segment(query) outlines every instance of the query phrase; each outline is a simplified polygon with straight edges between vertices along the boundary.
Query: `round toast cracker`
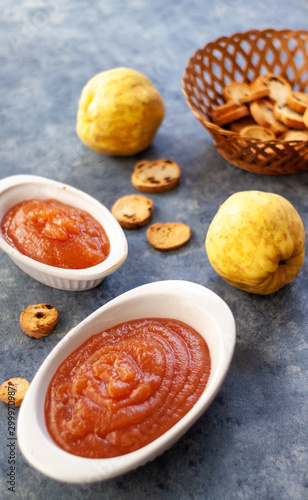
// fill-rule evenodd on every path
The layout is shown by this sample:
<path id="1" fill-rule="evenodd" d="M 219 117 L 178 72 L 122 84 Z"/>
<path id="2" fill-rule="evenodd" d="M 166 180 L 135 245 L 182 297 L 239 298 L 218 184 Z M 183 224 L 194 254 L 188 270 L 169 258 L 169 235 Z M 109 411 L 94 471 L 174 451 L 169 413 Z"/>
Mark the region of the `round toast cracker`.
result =
<path id="1" fill-rule="evenodd" d="M 255 100 L 265 98 L 269 96 L 269 89 L 264 87 L 264 88 L 257 89 L 253 90 L 250 88 L 250 93 L 247 95 L 242 97 L 242 103 L 245 104 L 249 103 Z"/>
<path id="2" fill-rule="evenodd" d="M 287 132 L 288 128 L 282 123 L 275 118 L 273 109 L 274 109 L 273 103 L 267 99 L 262 99 L 254 101 L 250 105 L 250 110 L 251 114 L 254 119 L 260 126 L 271 129 L 276 136 Z"/>
<path id="3" fill-rule="evenodd" d="M 147 237 L 150 244 L 156 249 L 165 251 L 177 249 L 185 244 L 189 241 L 191 235 L 191 231 L 189 226 L 183 223 L 169 222 L 163 224 L 158 222 L 150 226 L 147 231 Z"/>
<path id="4" fill-rule="evenodd" d="M 249 126 L 253 125 L 257 125 L 257 124 L 250 114 L 249 116 L 243 118 L 230 123 L 229 127 L 232 132 L 240 134 L 241 130 L 246 127 Z"/>
<path id="5" fill-rule="evenodd" d="M 234 81 L 224 87 L 223 92 L 223 96 L 226 101 L 230 101 L 234 102 L 239 105 L 241 105 L 243 101 L 243 98 L 249 96 L 250 92 L 250 86 L 247 84 L 243 82 Z"/>
<path id="6" fill-rule="evenodd" d="M 305 125 L 305 126 L 308 130 L 308 108 L 303 115 L 303 121 Z"/>
<path id="7" fill-rule="evenodd" d="M 301 130 L 306 128 L 303 118 L 302 114 L 295 111 L 286 104 L 280 105 L 276 103 L 274 106 L 273 110 L 275 118 L 283 123 L 288 127 L 296 129 Z"/>
<path id="8" fill-rule="evenodd" d="M 281 140 L 286 141 L 308 141 L 308 130 L 290 130 L 284 134 L 280 138 Z"/>
<path id="9" fill-rule="evenodd" d="M 179 184 L 181 172 L 179 166 L 174 161 L 167 159 L 157 159 L 159 160 L 151 161 L 145 160 L 141 161 L 135 165 L 131 180 L 134 187 L 141 191 L 150 193 L 163 192 L 170 190 L 177 186 Z"/>
<path id="10" fill-rule="evenodd" d="M 133 229 L 141 227 L 147 224 L 151 219 L 153 215 L 154 211 L 154 205 L 151 199 L 143 195 L 131 194 L 133 195 L 127 195 L 120 198 L 115 202 L 111 210 L 113 215 L 122 227 L 128 229 Z"/>
<path id="11" fill-rule="evenodd" d="M 270 72 L 262 76 L 262 74 L 254 80 L 251 84 L 252 91 L 260 90 L 258 89 L 263 88 L 269 88 L 269 98 L 275 102 L 279 104 L 285 104 L 286 102 L 287 96 L 292 90 L 291 86 L 287 80 L 281 76 Z"/>
<path id="12" fill-rule="evenodd" d="M 299 141 L 298 144 L 293 145 L 294 149 L 298 152 L 298 154 L 306 159 L 308 159 L 308 147 L 304 144 L 308 142 L 308 130 L 290 130 L 287 132 L 282 137 L 281 135 L 281 140 L 286 141 Z"/>
<path id="13" fill-rule="evenodd" d="M 20 316 L 20 321 L 22 329 L 26 334 L 32 338 L 41 338 L 49 335 L 54 328 L 57 323 L 58 319 L 58 313 L 55 307 L 49 304 L 39 304 L 37 305 L 32 305 L 28 306 L 24 312 Z"/>
<path id="14" fill-rule="evenodd" d="M 212 120 L 214 121 L 222 116 L 223 116 L 231 112 L 236 110 L 238 108 L 238 104 L 232 101 L 229 101 L 223 104 L 219 105 L 218 105 L 212 109 Z"/>
<path id="15" fill-rule="evenodd" d="M 257 139 L 263 141 L 269 140 L 276 139 L 276 137 L 273 131 L 267 128 L 263 127 L 259 125 L 251 125 L 253 126 L 248 126 L 244 128 L 240 131 L 240 135 L 244 137 Z"/>
<path id="16" fill-rule="evenodd" d="M 25 378 L 14 377 L 2 383 L 0 387 L 0 398 L 3 402 L 12 406 L 19 407 L 23 400 L 30 385 L 30 384 Z"/>
<path id="17" fill-rule="evenodd" d="M 227 112 L 219 116 L 214 119 L 212 114 L 213 122 L 218 125 L 222 126 L 230 123 L 236 120 L 240 119 L 244 117 L 249 116 L 249 110 L 247 106 L 245 105 L 238 105 L 235 109 L 229 112 Z"/>
<path id="18" fill-rule="evenodd" d="M 303 114 L 307 110 L 308 106 L 308 94 L 303 92 L 296 91 L 292 91 L 291 93 L 287 95 L 286 103 L 287 103 L 289 107 L 293 109 L 293 110 Z"/>

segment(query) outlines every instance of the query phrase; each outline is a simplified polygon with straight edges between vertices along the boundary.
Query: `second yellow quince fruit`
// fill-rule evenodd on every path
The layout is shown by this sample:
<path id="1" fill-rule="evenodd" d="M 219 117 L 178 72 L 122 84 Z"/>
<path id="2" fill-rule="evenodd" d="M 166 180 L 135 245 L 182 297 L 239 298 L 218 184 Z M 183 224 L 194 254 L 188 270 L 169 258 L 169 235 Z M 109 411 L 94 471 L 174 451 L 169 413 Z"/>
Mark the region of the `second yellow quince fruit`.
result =
<path id="1" fill-rule="evenodd" d="M 92 78 L 83 88 L 79 102 L 76 131 L 80 139 L 90 148 L 100 153 L 111 155 L 129 156 L 137 154 L 147 148 L 151 143 L 164 117 L 165 109 L 163 101 L 159 93 L 147 77 L 132 69 L 121 67 L 101 72 Z"/>
<path id="2" fill-rule="evenodd" d="M 221 205 L 210 225 L 206 238 L 206 249 L 211 264 L 217 273 L 231 285 L 249 292 L 259 294 L 269 294 L 281 288 L 292 281 L 298 274 L 303 264 L 304 254 L 305 230 L 300 216 L 292 204 L 285 198 L 277 194 L 258 191 L 244 191 L 233 194 Z"/>

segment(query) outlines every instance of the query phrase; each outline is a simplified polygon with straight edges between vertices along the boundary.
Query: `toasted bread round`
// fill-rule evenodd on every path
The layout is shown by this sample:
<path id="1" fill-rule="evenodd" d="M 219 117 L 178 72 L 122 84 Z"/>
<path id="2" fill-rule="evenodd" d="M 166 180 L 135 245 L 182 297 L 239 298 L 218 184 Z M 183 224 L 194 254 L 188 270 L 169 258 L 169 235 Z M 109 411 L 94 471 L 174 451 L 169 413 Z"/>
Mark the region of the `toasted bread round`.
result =
<path id="1" fill-rule="evenodd" d="M 248 95 L 242 97 L 242 103 L 246 104 L 251 102 L 255 100 L 265 98 L 269 96 L 269 89 L 265 87 L 261 87 L 258 89 L 254 89 L 253 91 L 250 87 L 250 91 Z"/>
<path id="2" fill-rule="evenodd" d="M 251 84 L 251 91 L 259 90 L 263 88 L 269 88 L 269 97 L 275 102 L 279 104 L 285 104 L 286 102 L 287 96 L 292 90 L 291 86 L 287 80 L 281 76 L 269 72 L 265 75 L 257 77 Z"/>
<path id="3" fill-rule="evenodd" d="M 212 114 L 212 116 L 213 120 L 216 125 L 222 126 L 249 115 L 249 110 L 247 106 L 245 105 L 237 105 L 237 107 L 233 110 L 229 112 L 227 112 L 219 116 L 214 119 Z"/>
<path id="4" fill-rule="evenodd" d="M 250 114 L 249 116 L 243 118 L 230 123 L 229 127 L 231 131 L 232 131 L 235 133 L 240 133 L 242 129 L 248 126 L 254 125 L 258 125 L 257 124 Z"/>
<path id="5" fill-rule="evenodd" d="M 0 398 L 3 402 L 8 404 L 11 406 L 19 407 L 21 404 L 30 385 L 30 384 L 25 378 L 14 377 L 3 383 L 0 387 Z"/>
<path id="6" fill-rule="evenodd" d="M 249 96 L 250 92 L 250 87 L 247 83 L 234 81 L 224 87 L 223 92 L 223 96 L 226 101 L 230 101 L 234 102 L 239 105 L 241 105 L 243 101 L 243 98 Z"/>
<path id="7" fill-rule="evenodd" d="M 251 125 L 253 126 L 248 126 L 242 129 L 240 133 L 240 135 L 244 137 L 257 139 L 263 141 L 275 139 L 276 137 L 273 131 L 267 128 L 263 127 L 259 125 Z"/>
<path id="8" fill-rule="evenodd" d="M 191 235 L 191 231 L 189 226 L 182 223 L 169 222 L 164 224 L 162 223 L 156 223 L 150 226 L 147 231 L 147 237 L 150 244 L 156 249 L 165 251 L 177 249 L 185 244 L 189 241 Z"/>
<path id="9" fill-rule="evenodd" d="M 287 95 L 286 103 L 287 103 L 289 107 L 298 112 L 303 114 L 307 109 L 308 107 L 308 94 L 303 92 L 295 91 L 293 91 Z"/>
<path id="10" fill-rule="evenodd" d="M 288 127 L 301 130 L 306 128 L 305 124 L 303 120 L 303 115 L 295 111 L 286 104 L 280 105 L 276 103 L 274 106 L 273 110 L 275 118 L 283 123 Z"/>
<path id="11" fill-rule="evenodd" d="M 269 97 L 270 93 L 270 91 L 268 85 L 265 81 L 265 80 L 264 76 L 261 75 L 251 82 L 250 87 L 252 92 L 257 91 L 263 91 L 267 90 L 267 96 L 265 97 Z"/>
<path id="12" fill-rule="evenodd" d="M 260 126 L 271 129 L 276 136 L 287 132 L 288 128 L 282 123 L 275 118 L 273 110 L 274 106 L 272 102 L 267 99 L 261 99 L 255 101 L 250 104 L 250 112 L 254 119 Z"/>
<path id="13" fill-rule="evenodd" d="M 151 193 L 167 191 L 174 188 L 179 184 L 181 172 L 179 166 L 174 161 L 167 159 L 161 159 L 154 161 L 141 161 L 135 165 L 131 179 L 132 183 L 138 190 Z"/>
<path id="14" fill-rule="evenodd" d="M 290 130 L 283 134 L 280 139 L 284 141 L 308 141 L 308 130 Z"/>
<path id="15" fill-rule="evenodd" d="M 303 115 L 303 121 L 305 125 L 305 126 L 308 130 L 308 108 Z"/>
<path id="16" fill-rule="evenodd" d="M 308 130 L 290 130 L 280 138 L 284 141 L 300 141 L 295 145 L 293 144 L 294 149 L 298 152 L 298 154 L 306 159 L 308 159 L 308 146 L 302 143 L 308 143 Z"/>
<path id="17" fill-rule="evenodd" d="M 220 118 L 220 117 L 229 113 L 232 111 L 236 110 L 238 108 L 238 104 L 232 101 L 229 101 L 221 105 L 219 105 L 212 109 L 212 117 L 213 121 Z"/>
<path id="18" fill-rule="evenodd" d="M 127 195 L 120 198 L 115 202 L 112 208 L 112 213 L 122 227 L 128 229 L 132 229 L 141 227 L 147 224 L 151 219 L 153 215 L 154 211 L 154 205 L 151 199 L 145 196 L 141 195 L 134 195 Z"/>
<path id="19" fill-rule="evenodd" d="M 32 305 L 28 306 L 24 312 L 20 316 L 20 321 L 22 329 L 27 335 L 33 338 L 40 338 L 49 335 L 54 328 L 57 323 L 58 319 L 58 313 L 55 307 L 49 304 L 39 304 L 37 305 Z"/>

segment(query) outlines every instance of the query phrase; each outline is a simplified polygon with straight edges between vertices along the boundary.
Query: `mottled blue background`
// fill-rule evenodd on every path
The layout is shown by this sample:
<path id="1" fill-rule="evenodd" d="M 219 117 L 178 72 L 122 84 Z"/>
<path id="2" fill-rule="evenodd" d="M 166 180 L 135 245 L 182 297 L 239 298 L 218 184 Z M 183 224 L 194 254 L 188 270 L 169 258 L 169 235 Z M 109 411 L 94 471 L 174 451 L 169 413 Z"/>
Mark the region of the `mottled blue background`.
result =
<path id="1" fill-rule="evenodd" d="M 18 451 L 16 459 L 16 493 L 7 491 L 8 454 L 7 405 L 0 403 L 0 498 L 90 500 L 171 499 L 301 500 L 308 498 L 307 455 L 307 264 L 293 283 L 273 295 L 264 297 L 251 295 L 231 287 L 215 274 L 208 261 L 204 247 L 204 241 L 208 226 L 221 203 L 236 190 L 257 189 L 279 193 L 294 204 L 308 228 L 307 199 L 308 173 L 286 176 L 259 176 L 233 167 L 218 155 L 209 136 L 187 107 L 181 88 L 181 80 L 186 63 L 195 50 L 220 36 L 255 28 L 306 28 L 308 18 L 307 0 L 254 1 L 250 0 L 180 0 L 176 1 L 116 0 L 50 0 L 45 2 L 37 0 L 0 0 L 0 84 L 1 106 L 0 177 L 21 173 L 42 175 L 65 182 L 88 192 L 110 208 L 119 196 L 136 192 L 130 181 L 133 165 L 141 159 L 172 158 L 182 167 L 181 185 L 172 191 L 152 196 L 155 206 L 154 222 L 183 221 L 192 227 L 192 238 L 187 246 L 167 254 L 155 251 L 146 241 L 146 228 L 126 232 L 130 253 L 124 266 L 95 289 L 81 293 L 59 291 L 40 284 L 23 273 L 1 251 L 0 258 L 0 291 L 1 327 L 0 382 L 17 375 L 31 380 L 45 357 L 70 329 L 97 308 L 119 294 L 141 284 L 162 279 L 186 279 L 205 285 L 222 297 L 233 311 L 237 326 L 237 343 L 231 367 L 222 389 L 208 410 L 179 442 L 161 456 L 138 470 L 116 479 L 91 485 L 61 484 L 45 477 L 27 465 Z M 117 66 L 129 66 L 146 74 L 160 91 L 166 105 L 166 117 L 151 147 L 141 155 L 131 158 L 112 158 L 99 155 L 85 147 L 75 134 L 77 104 L 82 87 L 96 73 Z M 53 333 L 45 339 L 33 340 L 22 333 L 18 316 L 30 303 L 50 302 L 59 309 L 59 322 Z"/>

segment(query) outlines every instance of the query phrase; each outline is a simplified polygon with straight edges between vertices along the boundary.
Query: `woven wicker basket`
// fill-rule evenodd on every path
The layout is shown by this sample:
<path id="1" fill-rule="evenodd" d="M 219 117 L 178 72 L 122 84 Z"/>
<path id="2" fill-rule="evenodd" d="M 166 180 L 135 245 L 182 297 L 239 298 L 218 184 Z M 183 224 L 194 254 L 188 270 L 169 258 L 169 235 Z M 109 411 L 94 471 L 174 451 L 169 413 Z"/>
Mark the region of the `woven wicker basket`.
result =
<path id="1" fill-rule="evenodd" d="M 308 92 L 308 31 L 300 30 L 296 31 L 286 30 L 278 31 L 271 29 L 261 31 L 254 30 L 244 33 L 237 33 L 230 37 L 223 37 L 196 51 L 189 61 L 183 77 L 183 89 L 187 102 L 194 114 L 212 136 L 217 151 L 227 160 L 234 165 L 248 171 L 261 174 L 286 174 L 302 172 L 308 170 L 308 141 L 285 141 L 279 140 L 259 141 L 255 139 L 245 139 L 237 133 L 226 130 L 218 126 L 211 121 L 211 112 L 214 107 L 224 102 L 222 95 L 223 87 L 232 81 L 243 81 L 249 83 L 258 76 L 270 72 L 283 76 L 289 81 L 294 90 Z"/>

